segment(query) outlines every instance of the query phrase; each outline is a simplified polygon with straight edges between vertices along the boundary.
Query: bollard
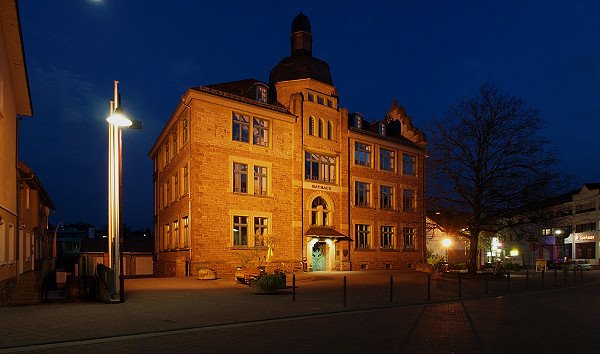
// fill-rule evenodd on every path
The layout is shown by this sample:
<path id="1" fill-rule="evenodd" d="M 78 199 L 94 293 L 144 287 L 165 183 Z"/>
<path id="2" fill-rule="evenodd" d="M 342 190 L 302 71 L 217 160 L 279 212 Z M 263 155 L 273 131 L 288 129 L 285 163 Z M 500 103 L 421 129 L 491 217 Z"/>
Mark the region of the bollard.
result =
<path id="1" fill-rule="evenodd" d="M 390 275 L 390 303 L 393 303 L 393 275 Z"/>
<path id="2" fill-rule="evenodd" d="M 343 306 L 346 307 L 347 305 L 347 298 L 346 289 L 347 283 L 346 276 L 344 276 L 343 281 Z"/>
<path id="3" fill-rule="evenodd" d="M 525 289 L 528 289 L 529 273 L 527 268 L 526 270 L 525 286 Z"/>
<path id="4" fill-rule="evenodd" d="M 296 279 L 295 274 L 293 274 L 292 279 L 292 297 L 294 303 L 296 299 Z"/>
<path id="5" fill-rule="evenodd" d="M 507 272 L 507 287 L 506 291 L 509 292 L 510 290 L 510 272 Z"/>
<path id="6" fill-rule="evenodd" d="M 462 294 L 462 286 L 461 273 L 458 273 L 457 278 L 458 276 L 458 297 L 461 298 Z"/>
<path id="7" fill-rule="evenodd" d="M 427 277 L 428 277 L 427 282 L 427 301 L 431 300 L 430 299 L 430 295 L 431 281 L 431 274 L 428 274 Z"/>
<path id="8" fill-rule="evenodd" d="M 484 275 L 484 285 L 485 293 L 487 296 L 488 292 L 488 276 L 486 272 Z"/>
<path id="9" fill-rule="evenodd" d="M 545 270 L 542 270 L 541 279 L 541 288 L 544 288 L 544 280 Z"/>
<path id="10" fill-rule="evenodd" d="M 554 285 L 556 288 L 557 284 L 557 270 L 555 267 L 554 272 Z"/>

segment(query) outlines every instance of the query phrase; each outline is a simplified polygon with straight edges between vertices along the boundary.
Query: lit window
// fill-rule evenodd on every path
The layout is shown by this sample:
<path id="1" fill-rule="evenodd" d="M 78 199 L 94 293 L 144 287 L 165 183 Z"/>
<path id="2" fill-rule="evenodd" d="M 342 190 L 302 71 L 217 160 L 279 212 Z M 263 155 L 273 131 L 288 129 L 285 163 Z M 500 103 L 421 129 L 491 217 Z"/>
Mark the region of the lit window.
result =
<path id="1" fill-rule="evenodd" d="M 403 211 L 406 211 L 411 212 L 415 210 L 415 194 L 413 190 L 404 189 L 403 192 Z"/>
<path id="2" fill-rule="evenodd" d="M 416 157 L 411 155 L 405 154 L 403 154 L 403 168 L 402 170 L 404 175 L 410 175 L 414 176 L 416 171 Z"/>
<path id="3" fill-rule="evenodd" d="M 267 195 L 267 168 L 265 167 L 258 166 L 254 166 L 254 194 L 257 195 Z"/>
<path id="4" fill-rule="evenodd" d="M 380 169 L 385 171 L 389 171 L 393 172 L 395 168 L 395 153 L 393 150 L 389 150 L 381 148 L 380 149 Z"/>
<path id="5" fill-rule="evenodd" d="M 305 155 L 305 179 L 329 183 L 335 183 L 335 176 L 336 172 L 335 157 L 334 157 L 306 152 Z"/>
<path id="6" fill-rule="evenodd" d="M 254 116 L 253 121 L 253 145 L 265 146 L 265 147 L 269 145 L 269 124 L 268 120 L 258 118 Z"/>
<path id="7" fill-rule="evenodd" d="M 247 178 L 248 168 L 247 164 L 234 163 L 234 168 L 233 175 L 234 175 L 233 182 L 233 189 L 234 193 L 247 193 Z"/>
<path id="8" fill-rule="evenodd" d="M 546 228 L 542 229 L 542 235 L 545 236 L 551 236 L 552 234 L 552 229 L 550 228 Z"/>
<path id="9" fill-rule="evenodd" d="M 407 250 L 415 249 L 414 240 L 415 229 L 410 227 L 403 227 L 403 247 L 406 251 Z"/>
<path id="10" fill-rule="evenodd" d="M 381 229 L 381 243 L 380 247 L 386 249 L 393 249 L 394 247 L 394 227 L 392 226 L 382 226 Z"/>
<path id="11" fill-rule="evenodd" d="M 248 228 L 247 222 L 248 216 L 233 216 L 233 246 L 248 246 L 247 240 Z"/>
<path id="12" fill-rule="evenodd" d="M 355 226 L 356 248 L 359 249 L 366 249 L 370 248 L 370 225 L 362 224 L 356 224 Z"/>
<path id="13" fill-rule="evenodd" d="M 309 135 L 314 135 L 314 119 L 313 117 L 309 117 L 309 125 L 308 129 Z"/>
<path id="14" fill-rule="evenodd" d="M 233 113 L 232 120 L 232 139 L 236 141 L 249 142 L 250 120 L 248 116 L 236 113 Z"/>
<path id="15" fill-rule="evenodd" d="M 328 226 L 330 221 L 330 211 L 325 200 L 321 197 L 316 197 L 313 201 L 311 205 L 311 224 L 314 225 Z"/>
<path id="16" fill-rule="evenodd" d="M 357 181 L 355 183 L 355 205 L 358 206 L 368 207 L 370 204 L 370 185 L 371 184 Z"/>
<path id="17" fill-rule="evenodd" d="M 380 186 L 380 208 L 382 209 L 386 209 L 388 210 L 393 209 L 393 203 L 394 197 L 393 188 L 388 186 L 382 186 L 384 185 Z"/>
<path id="18" fill-rule="evenodd" d="M 355 164 L 358 165 L 369 167 L 371 166 L 371 149 L 372 149 L 371 145 L 359 142 L 355 142 Z"/>
<path id="19" fill-rule="evenodd" d="M 254 217 L 254 242 L 255 246 L 265 246 L 265 236 L 267 235 L 268 229 L 268 219 L 265 217 Z"/>

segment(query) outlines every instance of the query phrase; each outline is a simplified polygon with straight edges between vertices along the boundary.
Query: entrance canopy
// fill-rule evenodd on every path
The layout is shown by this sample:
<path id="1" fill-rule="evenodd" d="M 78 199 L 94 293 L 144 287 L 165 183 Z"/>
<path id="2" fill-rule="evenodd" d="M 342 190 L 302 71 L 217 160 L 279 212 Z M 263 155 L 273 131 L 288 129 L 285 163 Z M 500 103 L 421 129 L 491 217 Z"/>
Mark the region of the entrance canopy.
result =
<path id="1" fill-rule="evenodd" d="M 317 226 L 312 226 L 305 232 L 305 236 L 309 236 L 315 238 L 332 239 L 336 242 L 341 241 L 352 241 L 352 239 L 346 235 L 343 234 L 331 227 Z"/>

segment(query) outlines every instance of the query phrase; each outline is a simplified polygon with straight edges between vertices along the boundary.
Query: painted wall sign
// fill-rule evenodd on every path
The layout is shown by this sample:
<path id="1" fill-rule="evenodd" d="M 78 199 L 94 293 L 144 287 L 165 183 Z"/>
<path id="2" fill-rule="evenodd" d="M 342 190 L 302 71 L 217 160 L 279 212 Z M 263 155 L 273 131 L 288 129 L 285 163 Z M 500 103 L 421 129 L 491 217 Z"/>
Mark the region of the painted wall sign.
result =
<path id="1" fill-rule="evenodd" d="M 595 236 L 593 235 L 580 235 L 576 236 L 576 239 L 582 241 L 586 241 L 593 240 L 591 241 L 595 240 Z"/>
<path id="2" fill-rule="evenodd" d="M 339 192 L 339 188 L 338 186 L 322 184 L 318 183 L 310 182 L 305 182 L 307 181 L 303 182 L 303 188 L 305 189 L 309 189 L 325 191 L 332 192 Z"/>

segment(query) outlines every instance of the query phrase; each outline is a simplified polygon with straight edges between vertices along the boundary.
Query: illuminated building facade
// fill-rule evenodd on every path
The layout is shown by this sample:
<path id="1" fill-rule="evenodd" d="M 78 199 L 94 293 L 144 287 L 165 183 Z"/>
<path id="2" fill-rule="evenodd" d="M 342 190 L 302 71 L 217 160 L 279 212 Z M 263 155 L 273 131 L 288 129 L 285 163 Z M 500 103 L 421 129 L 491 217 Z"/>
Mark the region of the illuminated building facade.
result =
<path id="1" fill-rule="evenodd" d="M 271 70 L 269 83 L 249 79 L 188 89 L 149 153 L 154 162 L 154 218 L 156 250 L 155 274 L 162 276 L 178 276 L 195 272 L 199 267 L 210 267 L 221 273 L 232 273 L 238 267 L 296 270 L 405 269 L 422 260 L 425 248 L 425 212 L 424 208 L 425 174 L 425 138 L 423 133 L 412 125 L 403 108 L 394 103 L 382 120 L 370 123 L 360 115 L 339 107 L 338 94 L 327 63 L 312 56 L 312 33 L 309 19 L 301 13 L 292 22 L 291 53 Z"/>

